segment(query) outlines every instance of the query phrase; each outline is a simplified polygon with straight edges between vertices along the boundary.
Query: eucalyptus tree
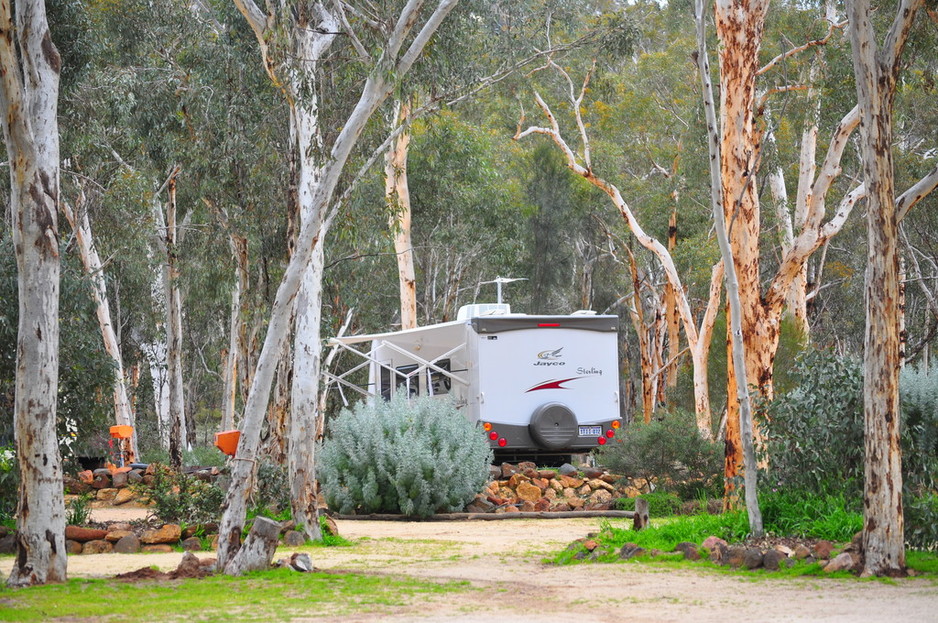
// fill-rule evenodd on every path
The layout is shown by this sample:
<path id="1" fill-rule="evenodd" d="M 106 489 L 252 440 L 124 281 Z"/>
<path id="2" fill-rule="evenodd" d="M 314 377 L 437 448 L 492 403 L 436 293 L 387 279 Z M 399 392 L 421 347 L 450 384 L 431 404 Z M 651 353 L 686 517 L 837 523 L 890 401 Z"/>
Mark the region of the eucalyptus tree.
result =
<path id="1" fill-rule="evenodd" d="M 299 153 L 300 180 L 307 180 L 297 191 L 303 217 L 297 239 L 297 246 L 279 286 L 243 418 L 242 430 L 220 527 L 218 566 L 229 574 L 240 574 L 255 561 L 246 560 L 247 551 L 239 546 L 251 484 L 253 463 L 273 374 L 273 362 L 289 333 L 292 306 L 324 231 L 332 217 L 329 212 L 343 170 L 368 121 L 395 86 L 394 76 L 406 76 L 446 16 L 456 7 L 456 0 L 442 0 L 428 13 L 419 1 L 410 1 L 394 16 L 371 16 L 372 7 L 352 7 L 364 18 L 388 25 L 372 57 L 345 16 L 346 4 L 299 3 L 295 6 L 269 7 L 271 14 L 265 14 L 252 0 L 235 1 L 257 38 L 264 63 L 272 79 L 285 86 L 285 96 L 307 94 L 305 88 L 314 77 L 306 60 L 315 58 L 316 47 L 325 45 L 341 26 L 363 60 L 368 59 L 370 65 L 359 98 L 332 144 L 324 147 L 325 154 L 319 167 L 308 152 Z M 318 533 L 314 479 L 314 445 L 317 400 L 312 402 L 312 408 L 291 422 L 291 478 L 294 488 L 291 496 L 295 517 L 313 537 Z M 291 104 L 291 116 L 296 118 L 297 142 L 313 148 L 316 135 L 309 98 Z M 309 309 L 316 319 L 310 326 L 317 334 L 321 289 L 307 293 Z M 289 51 L 299 51 L 298 63 L 291 63 L 289 56 L 272 56 L 272 43 L 288 41 Z M 314 365 L 318 365 L 321 346 L 318 339 L 304 344 Z M 316 398 L 318 374 L 309 393 Z M 310 277 L 321 286 L 321 273 Z"/>
<path id="2" fill-rule="evenodd" d="M 67 565 L 64 534 L 65 518 L 61 460 L 56 433 L 59 334 L 58 321 L 60 264 L 57 216 L 59 201 L 59 139 L 57 113 L 61 59 L 50 34 L 44 1 L 36 0 L 17 2 L 15 16 L 10 1 L 0 1 L 0 28 L 5 34 L 0 41 L 0 105 L 6 150 L 9 157 L 14 250 L 17 258 L 19 316 L 14 420 L 16 451 L 21 477 L 17 515 L 17 557 L 7 583 L 13 587 L 65 581 Z"/>

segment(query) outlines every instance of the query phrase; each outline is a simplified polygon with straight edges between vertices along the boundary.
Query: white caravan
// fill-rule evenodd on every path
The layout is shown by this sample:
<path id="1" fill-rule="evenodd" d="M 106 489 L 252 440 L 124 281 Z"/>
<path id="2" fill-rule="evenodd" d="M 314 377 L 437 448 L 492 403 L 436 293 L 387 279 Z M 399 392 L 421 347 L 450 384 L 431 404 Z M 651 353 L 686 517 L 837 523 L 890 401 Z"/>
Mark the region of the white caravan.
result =
<path id="1" fill-rule="evenodd" d="M 620 425 L 618 363 L 617 316 L 581 312 L 560 316 L 512 314 L 507 304 L 486 304 L 461 307 L 455 321 L 396 332 L 333 338 L 330 342 L 363 358 L 363 362 L 340 375 L 326 375 L 341 388 L 348 387 L 372 398 L 388 399 L 398 391 L 416 395 L 449 396 L 470 422 L 477 422 L 497 454 L 558 454 L 587 451 L 612 439 Z M 368 371 L 367 387 L 354 384 L 349 379 L 366 367 Z"/>

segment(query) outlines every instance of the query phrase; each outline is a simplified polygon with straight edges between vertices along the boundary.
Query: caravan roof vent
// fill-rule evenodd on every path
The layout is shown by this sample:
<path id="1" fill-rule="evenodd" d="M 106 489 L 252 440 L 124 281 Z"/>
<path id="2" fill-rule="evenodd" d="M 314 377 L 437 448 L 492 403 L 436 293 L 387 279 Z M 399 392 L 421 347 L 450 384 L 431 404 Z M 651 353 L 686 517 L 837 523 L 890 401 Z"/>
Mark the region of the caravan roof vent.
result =
<path id="1" fill-rule="evenodd" d="M 467 320 L 476 317 L 484 316 L 505 315 L 511 314 L 510 305 L 503 303 L 485 303 L 483 304 L 474 304 L 462 306 L 458 311 L 457 316 L 457 320 Z"/>

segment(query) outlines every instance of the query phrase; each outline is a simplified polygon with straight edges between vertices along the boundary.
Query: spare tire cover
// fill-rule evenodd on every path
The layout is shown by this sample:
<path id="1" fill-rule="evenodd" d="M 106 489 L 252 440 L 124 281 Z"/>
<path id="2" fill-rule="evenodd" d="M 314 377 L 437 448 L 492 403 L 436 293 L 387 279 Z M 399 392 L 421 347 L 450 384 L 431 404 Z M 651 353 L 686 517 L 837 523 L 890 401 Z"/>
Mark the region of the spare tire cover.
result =
<path id="1" fill-rule="evenodd" d="M 576 415 L 565 405 L 557 401 L 539 406 L 533 413 L 529 426 L 529 431 L 531 435 L 542 447 L 550 449 L 558 449 L 569 447 L 577 435 L 578 430 Z"/>

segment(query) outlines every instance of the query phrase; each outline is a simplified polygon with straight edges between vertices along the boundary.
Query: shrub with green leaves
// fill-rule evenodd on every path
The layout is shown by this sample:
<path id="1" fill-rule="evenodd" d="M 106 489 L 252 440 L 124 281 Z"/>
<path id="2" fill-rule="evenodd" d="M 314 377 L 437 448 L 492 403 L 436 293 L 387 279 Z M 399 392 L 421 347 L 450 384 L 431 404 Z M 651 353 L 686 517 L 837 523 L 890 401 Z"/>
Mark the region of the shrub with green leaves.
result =
<path id="1" fill-rule="evenodd" d="M 703 439 L 697 429 L 694 414 L 681 410 L 675 410 L 648 424 L 640 421 L 633 421 L 621 436 L 621 443 L 608 444 L 597 451 L 597 461 L 611 471 L 629 477 L 656 483 L 659 489 L 673 492 L 683 499 L 695 499 L 701 494 L 721 495 L 722 449 L 720 444 Z"/>
<path id="2" fill-rule="evenodd" d="M 437 397 L 422 397 L 409 402 L 405 396 L 397 396 L 389 402 L 359 403 L 350 410 L 343 410 L 332 422 L 329 428 L 330 435 L 320 447 L 318 473 L 327 502 L 331 508 L 343 514 L 385 512 L 416 516 L 460 510 L 480 492 L 487 481 L 492 454 L 479 428 L 467 421 L 448 399 Z"/>
<path id="3" fill-rule="evenodd" d="M 183 522 L 191 524 L 214 522 L 219 518 L 220 510 L 225 494 L 216 484 L 201 481 L 185 474 L 177 473 L 167 466 L 158 465 L 154 475 L 153 483 L 146 490 L 146 495 L 155 503 L 154 514 L 163 521 L 172 522 Z"/>

